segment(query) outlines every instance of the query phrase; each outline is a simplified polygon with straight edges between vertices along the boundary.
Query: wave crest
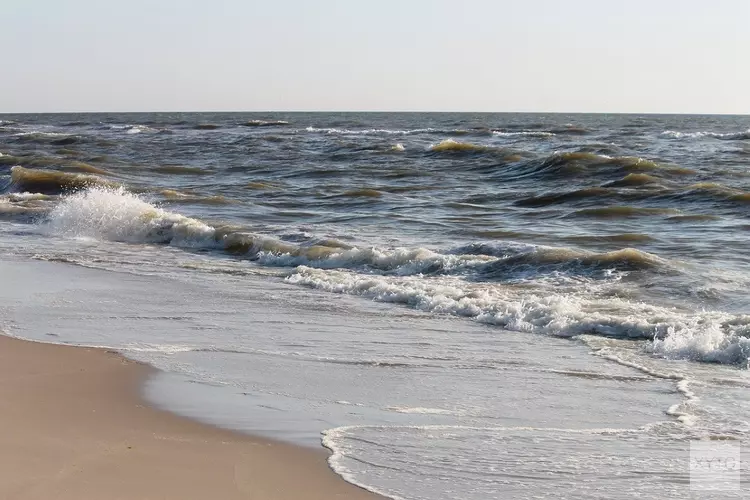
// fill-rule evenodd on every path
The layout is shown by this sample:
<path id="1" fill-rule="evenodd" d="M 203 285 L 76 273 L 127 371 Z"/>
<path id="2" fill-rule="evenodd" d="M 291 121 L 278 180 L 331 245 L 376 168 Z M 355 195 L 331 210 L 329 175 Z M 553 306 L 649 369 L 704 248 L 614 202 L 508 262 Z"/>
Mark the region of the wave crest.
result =
<path id="1" fill-rule="evenodd" d="M 432 145 L 427 150 L 432 153 L 457 154 L 489 154 L 496 155 L 509 162 L 514 162 L 522 160 L 522 155 L 515 151 L 504 148 L 472 143 L 459 141 L 452 139 L 447 139 Z"/>
<path id="2" fill-rule="evenodd" d="M 112 187 L 116 184 L 93 175 L 88 175 L 45 170 L 31 169 L 19 166 L 15 166 L 11 168 L 11 181 L 8 190 L 19 192 L 25 192 L 47 194 L 57 194 L 84 189 L 94 186 L 107 186 Z"/>
<path id="3" fill-rule="evenodd" d="M 750 139 L 750 129 L 736 132 L 721 133 L 709 131 L 683 132 L 682 131 L 666 130 L 661 133 L 662 136 L 675 139 L 692 139 L 708 137 L 723 140 L 746 140 Z"/>

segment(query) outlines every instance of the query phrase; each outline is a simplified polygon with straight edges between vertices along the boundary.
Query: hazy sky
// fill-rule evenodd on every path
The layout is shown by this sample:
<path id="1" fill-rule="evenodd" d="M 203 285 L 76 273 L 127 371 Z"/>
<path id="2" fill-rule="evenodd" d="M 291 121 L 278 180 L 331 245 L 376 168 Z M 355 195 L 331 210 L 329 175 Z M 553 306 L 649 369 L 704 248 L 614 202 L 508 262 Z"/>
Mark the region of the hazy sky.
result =
<path id="1" fill-rule="evenodd" d="M 750 113 L 750 0 L 189 0 L 0 0 L 0 112 L 207 110 L 379 110 L 657 112 Z"/>

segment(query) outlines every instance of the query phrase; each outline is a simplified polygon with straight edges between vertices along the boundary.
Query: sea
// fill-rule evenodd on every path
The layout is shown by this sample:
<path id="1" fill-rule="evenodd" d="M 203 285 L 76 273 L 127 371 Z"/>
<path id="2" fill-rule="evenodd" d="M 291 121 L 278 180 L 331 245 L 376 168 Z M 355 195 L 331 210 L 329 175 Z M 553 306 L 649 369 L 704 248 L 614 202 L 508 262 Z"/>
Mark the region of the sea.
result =
<path id="1" fill-rule="evenodd" d="M 5 334 L 45 342 L 106 347 L 160 369 L 144 388 L 145 397 L 160 407 L 218 426 L 330 450 L 329 466 L 348 481 L 396 500 L 747 498 L 748 483 L 697 493 L 689 455 L 694 444 L 738 449 L 750 443 L 750 116 L 430 113 L 115 113 L 0 115 L 0 328 Z"/>

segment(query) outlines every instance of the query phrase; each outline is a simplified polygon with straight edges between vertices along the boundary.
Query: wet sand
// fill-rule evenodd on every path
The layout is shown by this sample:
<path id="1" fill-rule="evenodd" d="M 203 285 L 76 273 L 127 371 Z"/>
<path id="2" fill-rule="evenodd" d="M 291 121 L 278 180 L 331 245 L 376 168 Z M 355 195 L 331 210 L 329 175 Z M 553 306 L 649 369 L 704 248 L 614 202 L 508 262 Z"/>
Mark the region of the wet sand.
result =
<path id="1" fill-rule="evenodd" d="M 106 350 L 36 343 L 0 336 L 0 498 L 11 500 L 38 500 L 188 499 L 373 499 L 378 497 L 347 483 L 332 472 L 326 464 L 326 452 L 227 431 L 192 421 L 146 405 L 140 396 L 140 386 L 153 369 Z"/>

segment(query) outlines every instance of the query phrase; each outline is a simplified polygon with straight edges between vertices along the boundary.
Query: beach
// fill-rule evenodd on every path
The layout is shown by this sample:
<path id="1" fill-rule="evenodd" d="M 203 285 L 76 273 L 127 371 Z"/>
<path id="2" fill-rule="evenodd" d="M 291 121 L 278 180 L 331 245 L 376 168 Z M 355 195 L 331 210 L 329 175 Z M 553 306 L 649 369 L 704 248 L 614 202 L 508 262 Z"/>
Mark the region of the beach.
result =
<path id="1" fill-rule="evenodd" d="M 378 497 L 345 482 L 327 468 L 325 452 L 223 430 L 188 420 L 149 406 L 140 397 L 141 385 L 154 369 L 124 358 L 116 353 L 100 349 L 43 344 L 0 336 L 0 425 L 4 430 L 0 435 L 0 497 L 7 500 L 60 499 L 82 500 L 145 499 L 332 499 L 365 499 Z"/>

